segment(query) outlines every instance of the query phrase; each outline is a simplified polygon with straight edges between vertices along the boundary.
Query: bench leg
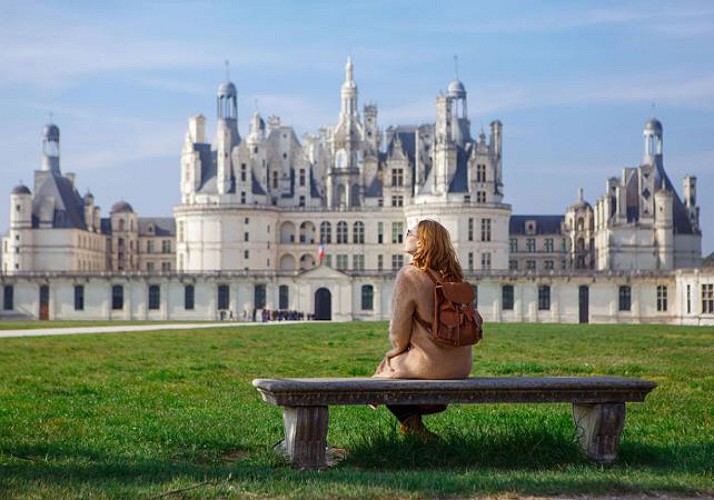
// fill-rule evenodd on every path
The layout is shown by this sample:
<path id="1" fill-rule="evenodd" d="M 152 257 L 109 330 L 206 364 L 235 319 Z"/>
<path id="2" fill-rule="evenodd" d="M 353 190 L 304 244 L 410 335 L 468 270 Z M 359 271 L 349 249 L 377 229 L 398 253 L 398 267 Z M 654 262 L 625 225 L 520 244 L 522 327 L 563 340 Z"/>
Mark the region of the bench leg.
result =
<path id="1" fill-rule="evenodd" d="M 300 468 L 326 468 L 326 441 L 329 419 L 328 406 L 292 407 L 284 406 L 283 411 L 283 417 L 285 433 L 285 442 L 286 452 L 293 465 Z"/>
<path id="2" fill-rule="evenodd" d="M 584 454 L 591 459 L 604 464 L 610 464 L 616 460 L 619 442 L 624 425 L 626 411 L 624 403 L 602 403 L 598 404 L 573 404 L 573 415 L 575 422 L 577 436 Z"/>

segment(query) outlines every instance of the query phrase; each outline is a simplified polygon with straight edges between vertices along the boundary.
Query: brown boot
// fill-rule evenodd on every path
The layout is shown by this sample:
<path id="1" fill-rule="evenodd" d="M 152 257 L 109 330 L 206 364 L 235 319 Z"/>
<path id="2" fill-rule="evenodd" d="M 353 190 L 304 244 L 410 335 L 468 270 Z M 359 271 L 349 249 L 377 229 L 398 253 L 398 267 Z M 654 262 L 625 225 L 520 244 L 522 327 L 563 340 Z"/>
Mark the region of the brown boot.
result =
<path id="1" fill-rule="evenodd" d="M 400 430 L 401 435 L 418 437 L 423 443 L 425 443 L 436 441 L 439 439 L 438 435 L 428 430 L 424 425 L 422 421 L 421 415 L 417 414 L 408 417 L 403 421 Z"/>

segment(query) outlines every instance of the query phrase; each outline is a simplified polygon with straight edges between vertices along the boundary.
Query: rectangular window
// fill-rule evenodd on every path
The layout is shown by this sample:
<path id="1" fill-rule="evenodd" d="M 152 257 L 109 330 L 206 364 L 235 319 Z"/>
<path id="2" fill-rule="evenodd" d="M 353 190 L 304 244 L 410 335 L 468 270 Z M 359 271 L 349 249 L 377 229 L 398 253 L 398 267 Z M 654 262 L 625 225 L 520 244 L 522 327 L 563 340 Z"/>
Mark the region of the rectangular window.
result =
<path id="1" fill-rule="evenodd" d="M 384 264 L 383 259 L 384 261 L 383 255 L 378 255 L 377 258 L 377 269 L 380 271 L 382 271 L 384 267 Z"/>
<path id="2" fill-rule="evenodd" d="M 249 242 L 249 232 L 244 232 L 244 242 Z"/>
<path id="3" fill-rule="evenodd" d="M 553 270 L 554 268 L 554 261 L 552 260 L 546 260 L 544 263 L 544 268 L 547 270 Z"/>
<path id="4" fill-rule="evenodd" d="M 257 309 L 264 309 L 266 306 L 266 284 L 256 284 L 254 288 L 254 307 Z"/>
<path id="5" fill-rule="evenodd" d="M 148 240 L 146 246 L 146 252 L 149 253 L 153 253 L 155 249 L 154 248 L 154 241 L 152 240 Z"/>
<path id="6" fill-rule="evenodd" d="M 373 310 L 373 304 L 374 290 L 372 285 L 363 285 L 361 288 L 361 310 Z"/>
<path id="7" fill-rule="evenodd" d="M 190 284 L 185 286 L 184 291 L 184 310 L 193 310 L 195 306 L 195 286 Z"/>
<path id="8" fill-rule="evenodd" d="M 509 252 L 514 253 L 518 252 L 518 242 L 517 238 L 510 238 L 509 241 Z"/>
<path id="9" fill-rule="evenodd" d="M 305 207 L 306 205 L 306 199 L 304 195 L 300 195 L 299 198 L 299 207 Z"/>
<path id="10" fill-rule="evenodd" d="M 469 271 L 473 271 L 474 269 L 474 254 L 473 252 L 469 252 L 468 255 L 468 269 Z"/>
<path id="11" fill-rule="evenodd" d="M 404 258 L 402 254 L 393 254 L 392 257 L 392 270 L 398 270 L 402 267 L 404 262 Z"/>
<path id="12" fill-rule="evenodd" d="M 491 219 L 481 219 L 481 241 L 486 242 L 491 241 Z"/>
<path id="13" fill-rule="evenodd" d="M 364 254 L 355 254 L 357 255 L 353 255 L 353 269 L 359 271 L 365 270 L 364 269 Z"/>
<path id="14" fill-rule="evenodd" d="M 489 252 L 483 252 L 481 256 L 481 268 L 485 270 L 487 270 L 491 269 L 491 253 Z"/>
<path id="15" fill-rule="evenodd" d="M 218 310 L 225 310 L 229 309 L 230 297 L 230 293 L 229 286 L 224 284 L 220 284 L 222 285 L 218 285 L 217 291 L 218 297 L 217 296 L 218 302 Z"/>
<path id="16" fill-rule="evenodd" d="M 668 308 L 667 297 L 667 286 L 659 285 L 657 288 L 657 312 L 666 312 Z"/>
<path id="17" fill-rule="evenodd" d="M 535 253 L 536 249 L 536 242 L 534 238 L 527 238 L 526 242 L 527 244 L 527 252 L 531 253 Z"/>
<path id="18" fill-rule="evenodd" d="M 464 203 L 469 204 L 471 201 L 471 196 L 469 195 L 465 195 L 464 198 Z"/>
<path id="19" fill-rule="evenodd" d="M 377 227 L 377 243 L 382 244 L 384 239 L 384 226 L 383 222 L 378 222 Z"/>
<path id="20" fill-rule="evenodd" d="M 119 310 L 123 309 L 123 295 L 124 290 L 122 285 L 113 285 L 112 288 L 112 310 Z"/>
<path id="21" fill-rule="evenodd" d="M 502 285 L 502 310 L 514 310 L 514 289 L 513 285 Z"/>
<path id="22" fill-rule="evenodd" d="M 403 243 L 404 233 L 404 226 L 403 222 L 392 222 L 392 243 L 399 244 Z"/>
<path id="23" fill-rule="evenodd" d="M 161 268 L 162 272 L 167 272 L 171 271 L 171 262 L 162 262 L 161 264 Z"/>
<path id="24" fill-rule="evenodd" d="M 536 261 L 534 260 L 527 260 L 526 263 L 526 269 L 529 270 L 535 270 L 536 268 Z"/>
<path id="25" fill-rule="evenodd" d="M 554 250 L 554 241 L 552 238 L 549 238 L 545 239 L 545 251 L 549 253 L 552 253 Z"/>
<path id="26" fill-rule="evenodd" d="M 484 191 L 477 191 L 477 202 L 480 203 L 486 203 L 486 192 Z"/>
<path id="27" fill-rule="evenodd" d="M 714 284 L 702 284 L 701 287 L 702 314 L 714 314 Z"/>
<path id="28" fill-rule="evenodd" d="M 538 310 L 550 310 L 551 304 L 550 286 L 546 285 L 538 285 Z"/>
<path id="29" fill-rule="evenodd" d="M 477 177 L 476 181 L 479 182 L 486 182 L 486 165 L 482 164 L 477 164 Z"/>
<path id="30" fill-rule="evenodd" d="M 286 285 L 279 285 L 279 309 L 283 310 L 287 310 L 289 307 L 289 287 Z"/>
<path id="31" fill-rule="evenodd" d="M 162 240 L 162 253 L 171 253 L 172 249 L 171 251 L 172 244 L 171 246 L 171 240 Z"/>
<path id="32" fill-rule="evenodd" d="M 687 285 L 686 288 L 686 306 L 687 314 L 691 314 L 691 285 Z"/>
<path id="33" fill-rule="evenodd" d="M 301 186 L 301 187 L 306 185 L 306 170 L 304 169 L 300 169 L 299 174 L 299 186 Z"/>
<path id="34" fill-rule="evenodd" d="M 74 285 L 74 310 L 84 310 L 84 285 Z"/>
<path id="35" fill-rule="evenodd" d="M 468 233 L 467 237 L 468 241 L 473 241 L 474 237 L 474 219 L 469 217 L 467 227 Z"/>
<path id="36" fill-rule="evenodd" d="M 619 311 L 631 311 L 631 286 L 619 286 Z"/>
<path id="37" fill-rule="evenodd" d="M 510 259 L 512 260 L 509 260 L 509 269 L 512 270 L 517 270 L 518 268 L 518 261 L 514 259 Z"/>
<path id="38" fill-rule="evenodd" d="M 567 242 L 565 238 L 564 237 L 561 241 L 561 252 L 565 253 L 566 251 L 567 253 Z"/>
<path id="39" fill-rule="evenodd" d="M 3 302 L 3 310 L 14 310 L 14 287 L 11 285 L 4 285 Z"/>
<path id="40" fill-rule="evenodd" d="M 326 266 L 331 268 L 332 266 L 332 256 L 331 254 L 327 254 L 325 257 L 325 264 Z"/>
<path id="41" fill-rule="evenodd" d="M 147 262 L 146 265 L 146 271 L 149 272 L 153 272 L 155 269 L 155 263 L 153 262 Z"/>
<path id="42" fill-rule="evenodd" d="M 245 204 L 246 202 L 246 192 L 241 192 L 240 202 L 241 204 Z"/>
<path id="43" fill-rule="evenodd" d="M 341 270 L 346 270 L 348 267 L 348 255 L 344 254 L 338 254 L 336 257 L 336 269 Z"/>
<path id="44" fill-rule="evenodd" d="M 394 207 L 402 207 L 403 205 L 403 196 L 399 195 L 398 195 L 391 197 L 391 206 Z"/>
<path id="45" fill-rule="evenodd" d="M 241 166 L 240 176 L 241 182 L 246 182 L 247 178 L 247 165 L 244 163 L 242 163 Z"/>
<path id="46" fill-rule="evenodd" d="M 245 259 L 249 259 L 249 250 L 244 250 L 244 257 Z"/>
<path id="47" fill-rule="evenodd" d="M 160 285 L 150 285 L 148 291 L 148 310 L 156 310 L 160 309 Z"/>
<path id="48" fill-rule="evenodd" d="M 404 174 L 404 170 L 402 169 L 396 168 L 392 170 L 392 186 L 395 187 L 402 187 L 403 185 Z"/>

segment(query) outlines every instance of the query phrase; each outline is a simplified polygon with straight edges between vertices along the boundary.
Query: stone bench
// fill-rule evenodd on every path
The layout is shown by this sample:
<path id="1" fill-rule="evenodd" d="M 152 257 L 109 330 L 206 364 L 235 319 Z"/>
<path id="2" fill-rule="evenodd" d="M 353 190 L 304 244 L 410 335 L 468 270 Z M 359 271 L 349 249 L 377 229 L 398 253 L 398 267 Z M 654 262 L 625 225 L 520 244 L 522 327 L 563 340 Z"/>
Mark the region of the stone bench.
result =
<path id="1" fill-rule="evenodd" d="M 642 402 L 650 391 L 656 387 L 656 383 L 642 379 L 618 377 L 496 377 L 453 380 L 421 380 L 353 378 L 257 379 L 252 382 L 265 402 L 281 406 L 283 411 L 286 453 L 293 464 L 301 468 L 322 468 L 326 466 L 326 441 L 329 419 L 328 407 L 332 405 L 392 404 L 512 403 L 572 403 L 577 436 L 581 447 L 586 456 L 600 463 L 608 464 L 615 460 L 625 418 L 625 402 Z"/>

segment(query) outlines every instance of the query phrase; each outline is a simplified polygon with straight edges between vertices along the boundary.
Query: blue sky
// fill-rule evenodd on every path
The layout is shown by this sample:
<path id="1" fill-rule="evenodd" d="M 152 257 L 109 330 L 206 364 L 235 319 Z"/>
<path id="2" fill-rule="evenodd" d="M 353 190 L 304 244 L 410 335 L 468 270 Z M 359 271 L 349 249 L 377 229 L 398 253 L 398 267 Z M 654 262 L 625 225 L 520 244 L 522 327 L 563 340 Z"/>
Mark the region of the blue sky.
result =
<path id="1" fill-rule="evenodd" d="M 377 103 L 380 126 L 434 122 L 435 97 L 455 77 L 454 54 L 458 55 L 458 77 L 466 86 L 473 135 L 497 118 L 504 123 L 504 176 L 506 201 L 513 206 L 513 214 L 562 214 L 575 199 L 580 186 L 591 203 L 605 193 L 606 178 L 620 175 L 623 167 L 636 166 L 642 157 L 642 126 L 653 114 L 664 124 L 665 168 L 680 194 L 684 174 L 697 175 L 704 255 L 714 250 L 714 2 L 706 1 L 446 1 L 231 1 L 103 1 L 99 2 L 0 0 L 0 184 L 5 202 L 0 202 L 0 233 L 7 231 L 9 191 L 21 180 L 32 188 L 33 171 L 39 168 L 42 128 L 52 117 L 61 130 L 61 163 L 63 172 L 76 172 L 79 193 L 91 190 L 106 217 L 113 202 L 128 200 L 141 216 L 169 216 L 179 199 L 180 152 L 189 116 L 201 113 L 208 117 L 211 134 L 215 126 L 215 90 L 225 76 L 224 60 L 230 60 L 230 77 L 239 91 L 239 130 L 246 135 L 250 116 L 256 107 L 263 116 L 277 115 L 300 135 L 337 122 L 345 60 L 351 54 L 361 104 Z"/>

